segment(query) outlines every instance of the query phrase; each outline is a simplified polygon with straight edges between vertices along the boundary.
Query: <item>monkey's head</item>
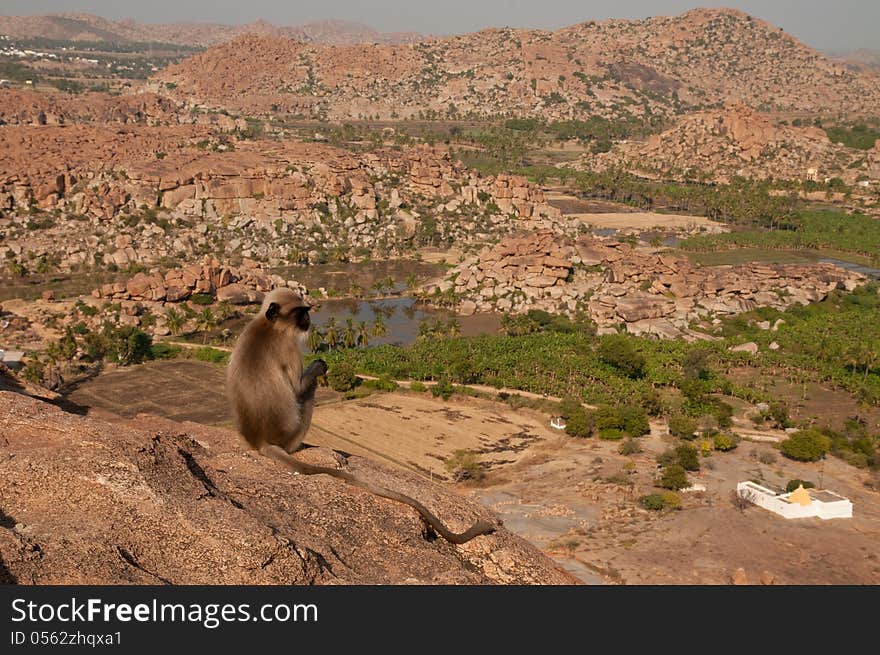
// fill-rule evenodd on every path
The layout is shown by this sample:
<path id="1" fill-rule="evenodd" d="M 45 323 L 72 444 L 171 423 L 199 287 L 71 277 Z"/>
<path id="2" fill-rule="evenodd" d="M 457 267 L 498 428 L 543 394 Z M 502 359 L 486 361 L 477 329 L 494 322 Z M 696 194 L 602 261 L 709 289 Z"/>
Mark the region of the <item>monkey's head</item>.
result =
<path id="1" fill-rule="evenodd" d="M 288 288 L 275 288 L 265 298 L 260 311 L 263 318 L 272 325 L 284 330 L 292 330 L 296 332 L 307 333 L 310 327 L 309 311 L 313 307 L 299 295 Z"/>

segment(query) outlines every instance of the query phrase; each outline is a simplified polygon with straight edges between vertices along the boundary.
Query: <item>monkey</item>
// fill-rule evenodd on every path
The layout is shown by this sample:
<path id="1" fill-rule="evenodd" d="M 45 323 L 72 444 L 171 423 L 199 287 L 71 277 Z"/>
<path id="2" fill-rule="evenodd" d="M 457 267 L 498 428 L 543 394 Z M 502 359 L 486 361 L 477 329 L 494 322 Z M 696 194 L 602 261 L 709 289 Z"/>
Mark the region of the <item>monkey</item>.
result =
<path id="1" fill-rule="evenodd" d="M 227 391 L 232 408 L 237 430 L 251 447 L 264 455 L 281 463 L 296 473 L 307 475 L 326 474 L 385 498 L 409 505 L 443 538 L 454 544 L 463 544 L 477 536 L 494 532 L 496 527 L 486 521 L 479 521 L 463 533 L 453 533 L 421 503 L 410 497 L 363 480 L 344 470 L 312 465 L 295 459 L 292 455 L 301 446 L 311 424 L 315 393 L 319 378 L 328 372 L 327 363 L 317 358 L 303 372 L 301 344 L 307 337 L 311 323 L 309 313 L 311 307 L 293 290 L 281 287 L 267 294 L 258 313 L 245 328 L 237 340 L 227 366 Z"/>

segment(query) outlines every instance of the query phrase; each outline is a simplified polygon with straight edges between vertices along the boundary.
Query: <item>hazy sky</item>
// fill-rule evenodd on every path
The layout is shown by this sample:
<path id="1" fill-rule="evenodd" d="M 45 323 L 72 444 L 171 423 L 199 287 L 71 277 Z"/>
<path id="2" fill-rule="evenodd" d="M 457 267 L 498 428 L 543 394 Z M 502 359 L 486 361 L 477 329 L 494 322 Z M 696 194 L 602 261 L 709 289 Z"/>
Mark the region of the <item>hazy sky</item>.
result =
<path id="1" fill-rule="evenodd" d="M 325 0 L 307 3 L 285 0 L 85 0 L 1 0 L 1 14 L 35 14 L 65 12 L 87 12 L 114 19 L 132 18 L 146 22 L 191 21 L 233 23 L 249 22 L 261 18 L 277 24 L 291 25 L 328 18 L 343 19 L 362 22 L 384 31 L 411 30 L 431 34 L 450 34 L 468 32 L 491 26 L 553 28 L 594 19 L 617 18 L 641 18 L 654 15 L 673 15 L 697 6 L 732 6 L 774 23 L 814 47 L 825 50 L 880 49 L 880 0 L 731 0 L 721 3 L 668 0 L 617 0 L 613 2 L 593 0 L 381 0 Z"/>

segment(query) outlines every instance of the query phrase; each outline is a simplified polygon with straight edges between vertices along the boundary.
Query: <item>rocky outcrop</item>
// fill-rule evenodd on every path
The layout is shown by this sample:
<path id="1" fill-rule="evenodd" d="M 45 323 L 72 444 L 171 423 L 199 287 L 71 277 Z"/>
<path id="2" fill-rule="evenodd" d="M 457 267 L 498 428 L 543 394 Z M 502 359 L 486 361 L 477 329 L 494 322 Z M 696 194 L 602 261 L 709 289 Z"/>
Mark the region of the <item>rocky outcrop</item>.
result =
<path id="1" fill-rule="evenodd" d="M 37 126 L 68 125 L 78 123 L 98 123 L 160 125 L 178 124 L 184 117 L 176 101 L 151 93 L 140 93 L 120 96 L 101 93 L 67 94 L 11 89 L 0 89 L 0 125 L 28 125 Z"/>
<path id="2" fill-rule="evenodd" d="M 6 583 L 35 584 L 569 584 L 577 581 L 520 538 L 499 526 L 498 532 L 456 547 L 433 535 L 412 509 L 354 488 L 326 476 L 294 476 L 279 465 L 244 449 L 231 431 L 143 416 L 126 423 L 109 423 L 70 414 L 37 399 L 0 390 L 0 574 Z M 368 479 L 419 498 L 457 531 L 479 519 L 491 519 L 489 511 L 478 504 L 414 474 L 393 471 L 360 457 L 347 457 L 343 466 Z M 311 449 L 299 456 L 327 466 L 339 466 L 336 456 L 324 449 Z"/>
<path id="3" fill-rule="evenodd" d="M 756 263 L 721 267 L 701 267 L 665 253 L 635 249 L 629 245 L 604 239 L 585 238 L 569 243 L 551 231 L 540 231 L 529 235 L 510 237 L 467 260 L 450 272 L 447 281 L 425 290 L 429 299 L 434 291 L 453 291 L 461 300 L 460 311 L 466 314 L 491 310 L 519 313 L 534 309 L 570 314 L 582 311 L 596 322 L 600 330 L 612 330 L 619 326 L 634 334 L 648 334 L 663 338 L 692 337 L 688 327 L 691 321 L 745 312 L 763 306 L 783 309 L 794 304 L 806 304 L 823 299 L 830 291 L 839 288 L 850 290 L 865 282 L 864 276 L 830 264 L 800 265 L 769 265 Z"/>
<path id="4" fill-rule="evenodd" d="M 202 219 L 240 213 L 264 222 L 311 220 L 328 213 L 347 215 L 353 232 L 376 231 L 362 225 L 379 217 L 380 207 L 394 213 L 402 204 L 425 196 L 443 211 L 459 213 L 468 206 L 500 216 L 559 218 L 559 210 L 544 201 L 543 193 L 523 177 L 506 175 L 484 177 L 441 152 L 424 145 L 401 152 L 385 150 L 360 156 L 317 143 L 248 141 L 224 143 L 209 127 L 194 125 L 111 129 L 106 126 L 76 125 L 68 127 L 10 128 L 0 131 L 0 211 L 36 206 L 108 218 L 124 212 L 159 207 Z"/>
<path id="5" fill-rule="evenodd" d="M 704 174 L 719 182 L 727 182 L 734 176 L 762 179 L 769 178 L 820 182 L 834 175 L 853 185 L 859 176 L 875 174 L 864 152 L 831 142 L 824 131 L 815 127 L 795 127 L 772 123 L 770 119 L 741 104 L 733 104 L 722 109 L 699 112 L 681 117 L 671 129 L 650 137 L 644 142 L 629 142 L 618 144 L 610 152 L 585 158 L 574 167 L 598 170 L 620 167 L 651 175 L 660 174 L 666 179 L 692 179 Z"/>
<path id="6" fill-rule="evenodd" d="M 251 260 L 241 267 L 222 266 L 216 258 L 206 257 L 202 264 L 193 264 L 167 271 L 164 275 L 157 270 L 137 273 L 126 282 L 108 283 L 92 291 L 92 295 L 98 299 L 180 303 L 194 294 L 213 296 L 217 301 L 237 305 L 262 303 L 264 294 L 277 287 L 289 287 L 307 298 L 308 290 L 294 280 L 286 280 L 278 275 L 268 273 Z"/>

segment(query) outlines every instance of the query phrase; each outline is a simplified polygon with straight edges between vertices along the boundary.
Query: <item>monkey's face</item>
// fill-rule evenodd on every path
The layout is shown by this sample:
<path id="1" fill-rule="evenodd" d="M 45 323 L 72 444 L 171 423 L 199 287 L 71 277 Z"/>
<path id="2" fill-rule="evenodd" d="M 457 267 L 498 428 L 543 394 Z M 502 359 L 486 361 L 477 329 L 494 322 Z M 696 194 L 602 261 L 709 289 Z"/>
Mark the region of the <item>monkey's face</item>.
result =
<path id="1" fill-rule="evenodd" d="M 299 332 L 307 333 L 310 327 L 310 318 L 309 313 L 310 307 L 304 304 L 300 298 L 294 294 L 289 294 L 292 296 L 288 299 L 281 299 L 280 297 L 278 302 L 270 302 L 267 307 L 265 313 L 265 318 L 270 322 L 284 328 L 292 329 Z"/>

